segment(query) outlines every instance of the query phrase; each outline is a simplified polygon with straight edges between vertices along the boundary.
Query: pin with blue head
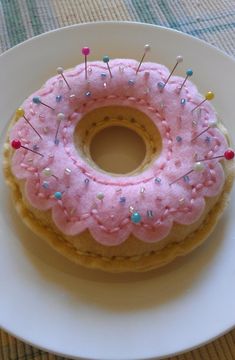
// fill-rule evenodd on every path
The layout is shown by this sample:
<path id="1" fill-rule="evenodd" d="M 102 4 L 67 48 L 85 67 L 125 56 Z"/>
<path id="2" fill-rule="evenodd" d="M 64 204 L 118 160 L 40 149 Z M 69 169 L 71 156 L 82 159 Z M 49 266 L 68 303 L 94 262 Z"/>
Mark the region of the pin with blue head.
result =
<path id="1" fill-rule="evenodd" d="M 108 57 L 107 55 L 103 57 L 103 61 L 107 66 L 110 76 L 111 79 L 113 77 L 110 67 L 109 62 L 110 60 L 109 55 Z"/>
<path id="2" fill-rule="evenodd" d="M 193 70 L 191 69 L 187 69 L 186 71 L 186 75 L 184 80 L 178 90 L 178 93 L 180 93 L 182 89 L 189 77 L 191 77 L 193 74 Z"/>
<path id="3" fill-rule="evenodd" d="M 34 103 L 40 105 L 40 104 L 46 107 L 52 109 L 50 110 L 54 110 L 56 109 L 52 107 L 41 100 L 40 97 L 36 96 L 35 97 L 34 96 L 32 100 L 33 102 Z"/>

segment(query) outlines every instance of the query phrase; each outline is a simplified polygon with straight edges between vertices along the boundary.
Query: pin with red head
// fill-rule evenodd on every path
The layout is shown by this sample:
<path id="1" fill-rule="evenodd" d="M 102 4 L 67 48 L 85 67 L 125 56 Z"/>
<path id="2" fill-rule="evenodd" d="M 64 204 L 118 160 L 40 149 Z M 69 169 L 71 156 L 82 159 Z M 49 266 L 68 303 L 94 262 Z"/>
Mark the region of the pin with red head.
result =
<path id="1" fill-rule="evenodd" d="M 16 139 L 15 139 L 11 141 L 11 145 L 14 150 L 18 150 L 18 149 L 22 148 L 28 151 L 30 151 L 42 157 L 44 157 L 44 155 L 35 150 L 29 148 L 23 145 L 22 144 L 20 140 Z"/>

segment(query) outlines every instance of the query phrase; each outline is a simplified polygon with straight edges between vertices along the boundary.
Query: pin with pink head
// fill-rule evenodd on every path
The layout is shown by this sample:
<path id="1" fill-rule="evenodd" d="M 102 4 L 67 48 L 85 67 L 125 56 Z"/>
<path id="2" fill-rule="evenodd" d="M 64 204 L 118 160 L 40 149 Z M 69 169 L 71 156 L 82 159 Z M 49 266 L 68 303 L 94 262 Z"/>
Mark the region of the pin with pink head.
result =
<path id="1" fill-rule="evenodd" d="M 11 141 L 11 145 L 14 150 L 19 150 L 17 149 L 23 148 L 28 151 L 30 151 L 36 154 L 42 156 L 40 157 L 44 157 L 44 155 L 40 153 L 35 150 L 29 148 L 23 145 L 22 144 L 20 140 L 16 139 L 15 139 Z"/>
<path id="2" fill-rule="evenodd" d="M 83 47 L 82 50 L 82 54 L 84 55 L 85 69 L 85 78 L 87 81 L 87 57 L 90 53 L 90 48 L 88 47 Z"/>

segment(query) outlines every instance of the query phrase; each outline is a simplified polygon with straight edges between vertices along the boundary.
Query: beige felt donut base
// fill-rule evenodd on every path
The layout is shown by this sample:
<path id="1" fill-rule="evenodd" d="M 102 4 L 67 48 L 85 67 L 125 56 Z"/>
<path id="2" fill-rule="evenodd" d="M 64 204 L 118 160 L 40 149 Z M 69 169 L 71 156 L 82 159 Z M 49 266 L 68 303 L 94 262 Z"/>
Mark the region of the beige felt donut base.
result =
<path id="1" fill-rule="evenodd" d="M 27 202 L 23 194 L 23 183 L 19 183 L 12 174 L 10 166 L 10 161 L 12 153 L 8 142 L 4 144 L 4 170 L 6 181 L 11 188 L 16 209 L 24 223 L 35 233 L 40 237 L 46 240 L 52 247 L 75 263 L 91 268 L 96 268 L 111 272 L 123 272 L 128 271 L 137 272 L 146 271 L 160 267 L 167 264 L 179 256 L 185 255 L 201 244 L 209 235 L 213 230 L 224 209 L 227 205 L 229 201 L 229 195 L 232 187 L 234 176 L 234 169 L 233 164 L 225 163 L 226 180 L 222 192 L 219 197 L 212 202 L 210 201 L 206 208 L 211 208 L 208 214 L 199 219 L 200 224 L 196 223 L 189 227 L 175 224 L 172 229 L 170 236 L 155 244 L 147 244 L 137 239 L 131 235 L 123 244 L 113 247 L 104 246 L 97 243 L 91 236 L 87 230 L 75 237 L 65 236 L 53 225 L 49 211 L 42 214 L 41 212 L 32 208 Z M 174 234 L 180 234 L 184 233 L 187 228 L 188 235 L 174 242 Z M 134 255 L 133 249 L 138 250 Z M 216 201 L 215 205 L 212 203 Z"/>
<path id="2" fill-rule="evenodd" d="M 228 204 L 235 174 L 234 161 L 223 161 L 223 164 L 226 180 L 220 194 L 216 197 L 212 198 L 206 198 L 206 205 L 203 213 L 199 219 L 194 223 L 188 226 L 178 224 L 174 224 L 169 235 L 160 241 L 153 243 L 147 243 L 140 240 L 131 234 L 125 242 L 117 246 L 104 246 L 95 241 L 88 230 L 76 236 L 66 236 L 55 226 L 51 217 L 51 211 L 42 212 L 32 207 L 27 200 L 24 194 L 24 181 L 16 179 L 12 173 L 11 168 L 11 159 L 13 152 L 7 137 L 4 147 L 3 166 L 6 182 L 11 187 L 15 207 L 23 222 L 35 233 L 41 238 L 46 240 L 50 245 L 60 253 L 72 261 L 83 266 L 90 268 L 96 268 L 111 272 L 142 272 L 161 267 L 173 261 L 176 257 L 185 255 L 201 244 L 208 237 L 215 227 L 224 210 Z M 228 137 L 225 127 L 220 123 L 220 130 Z M 9 125 L 9 130 L 16 121 L 16 118 L 13 118 Z"/>

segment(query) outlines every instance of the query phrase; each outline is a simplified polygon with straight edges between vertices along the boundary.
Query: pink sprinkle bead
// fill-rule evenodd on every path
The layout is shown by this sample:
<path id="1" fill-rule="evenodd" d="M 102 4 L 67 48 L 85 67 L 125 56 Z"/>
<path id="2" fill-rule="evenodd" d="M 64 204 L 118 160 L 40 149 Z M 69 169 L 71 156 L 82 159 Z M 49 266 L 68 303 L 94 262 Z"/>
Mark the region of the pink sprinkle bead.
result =
<path id="1" fill-rule="evenodd" d="M 90 54 L 90 48 L 88 47 L 83 47 L 82 49 L 82 53 L 85 57 L 86 56 Z"/>

